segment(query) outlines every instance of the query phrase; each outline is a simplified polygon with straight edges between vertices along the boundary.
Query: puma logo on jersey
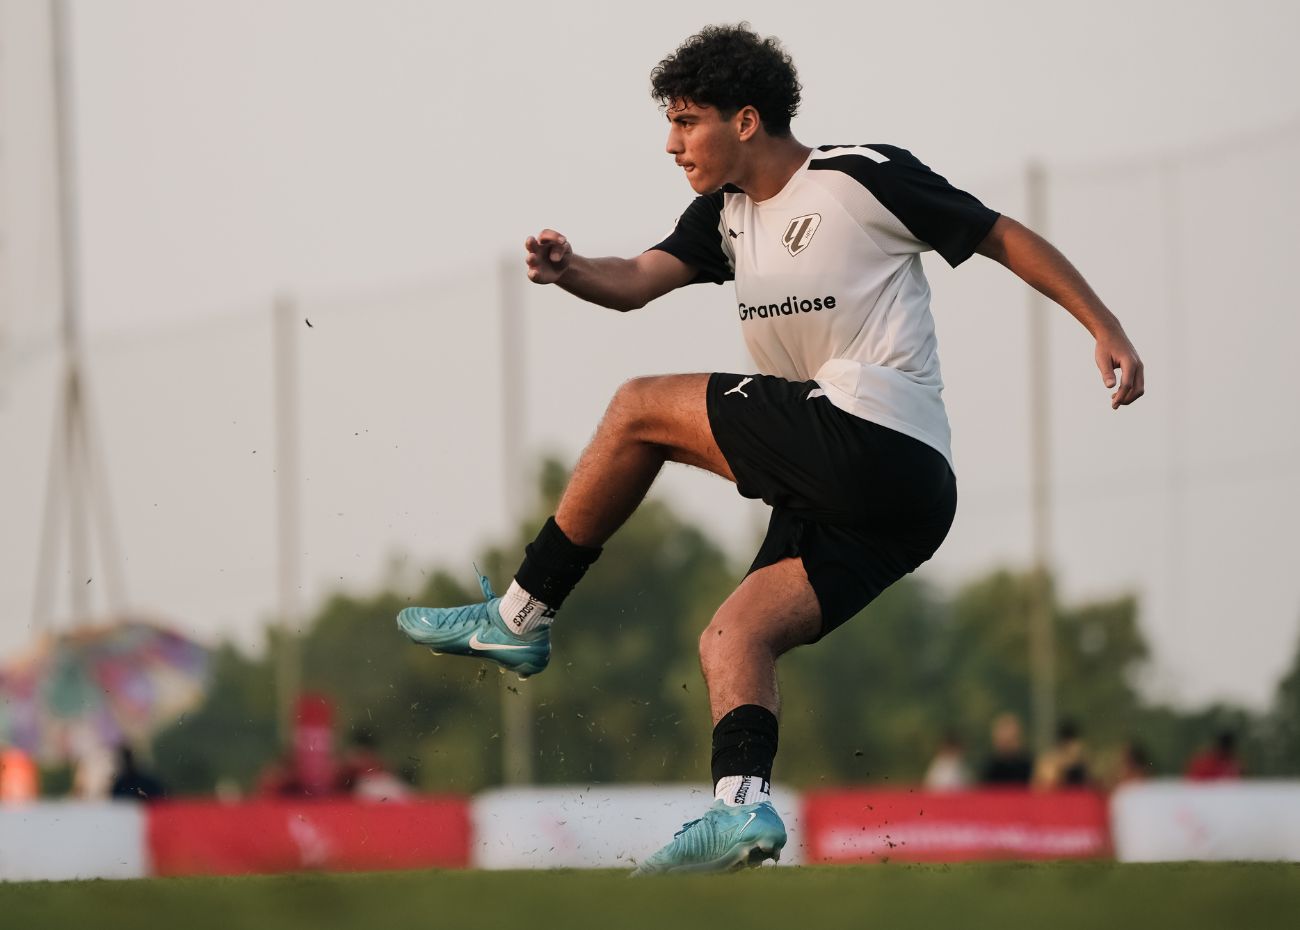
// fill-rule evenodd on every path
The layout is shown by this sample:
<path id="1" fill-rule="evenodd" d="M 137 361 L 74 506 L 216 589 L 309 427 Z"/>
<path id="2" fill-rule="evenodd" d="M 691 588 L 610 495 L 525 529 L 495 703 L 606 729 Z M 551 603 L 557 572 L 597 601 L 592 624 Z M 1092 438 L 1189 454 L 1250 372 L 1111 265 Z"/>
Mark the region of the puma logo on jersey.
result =
<path id="1" fill-rule="evenodd" d="M 796 217 L 790 221 L 783 236 L 783 243 L 793 257 L 807 248 L 813 236 L 821 221 L 821 215 L 815 213 Z"/>
<path id="2" fill-rule="evenodd" d="M 735 393 L 737 393 L 744 397 L 748 398 L 750 396 L 742 390 L 742 389 L 754 379 L 751 377 L 745 377 L 740 383 L 731 389 L 725 392 L 723 396 L 726 396 Z"/>
<path id="3" fill-rule="evenodd" d="M 743 234 L 743 230 L 741 231 L 734 231 L 729 226 L 727 230 L 729 235 L 733 239 L 737 239 Z"/>

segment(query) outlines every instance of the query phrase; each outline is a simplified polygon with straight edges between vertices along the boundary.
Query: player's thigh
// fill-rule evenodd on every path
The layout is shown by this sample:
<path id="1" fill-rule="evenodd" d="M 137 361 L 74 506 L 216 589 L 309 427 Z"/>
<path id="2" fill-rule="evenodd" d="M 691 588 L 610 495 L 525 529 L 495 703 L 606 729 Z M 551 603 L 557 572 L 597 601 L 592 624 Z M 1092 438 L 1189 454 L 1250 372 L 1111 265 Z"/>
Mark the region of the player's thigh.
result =
<path id="1" fill-rule="evenodd" d="M 625 383 L 619 390 L 610 409 L 620 425 L 639 441 L 655 444 L 666 449 L 670 460 L 702 468 L 733 481 L 734 476 L 713 435 L 707 410 L 707 389 L 711 374 L 677 374 L 640 377 Z"/>
<path id="2" fill-rule="evenodd" d="M 729 637 L 736 642 L 758 640 L 779 655 L 801 645 L 813 642 L 820 636 L 823 624 L 821 605 L 799 557 L 783 559 L 751 572 L 720 607 L 702 636 L 702 650 L 727 647 L 724 643 Z"/>

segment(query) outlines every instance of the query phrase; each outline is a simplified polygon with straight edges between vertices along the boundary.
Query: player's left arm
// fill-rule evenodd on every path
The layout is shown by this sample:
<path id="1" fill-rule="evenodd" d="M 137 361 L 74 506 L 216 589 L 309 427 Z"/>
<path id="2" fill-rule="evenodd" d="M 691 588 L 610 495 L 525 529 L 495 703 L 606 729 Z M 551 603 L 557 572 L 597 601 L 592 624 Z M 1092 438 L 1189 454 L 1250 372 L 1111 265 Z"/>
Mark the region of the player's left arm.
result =
<path id="1" fill-rule="evenodd" d="M 1144 371 L 1142 362 L 1118 319 L 1105 305 L 1078 271 L 1062 253 L 1043 238 L 1013 219 L 1001 215 L 975 251 L 1004 265 L 1031 286 L 1063 307 L 1090 332 L 1096 341 L 1095 360 L 1107 388 L 1116 388 L 1115 370 L 1120 372 L 1118 387 L 1111 396 L 1112 410 L 1133 402 L 1144 394 Z"/>

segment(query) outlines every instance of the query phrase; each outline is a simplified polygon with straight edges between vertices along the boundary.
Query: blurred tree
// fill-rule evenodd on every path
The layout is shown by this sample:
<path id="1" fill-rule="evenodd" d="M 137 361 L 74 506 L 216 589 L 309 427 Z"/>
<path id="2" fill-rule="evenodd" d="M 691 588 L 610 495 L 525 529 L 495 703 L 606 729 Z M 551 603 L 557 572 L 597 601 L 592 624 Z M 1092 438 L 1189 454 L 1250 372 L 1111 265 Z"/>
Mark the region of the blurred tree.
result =
<path id="1" fill-rule="evenodd" d="M 1001 571 L 965 585 L 946 606 L 919 581 L 906 577 L 828 639 L 835 645 L 799 650 L 782 664 L 787 722 L 781 735 L 785 749 L 779 762 L 781 776 L 800 783 L 890 778 L 916 780 L 947 731 L 962 737 L 972 761 L 978 762 L 985 752 L 989 724 L 997 714 L 1009 710 L 1026 719 L 1029 711 L 1028 628 L 1031 576 Z M 1069 609 L 1055 605 L 1055 640 L 1061 713 L 1082 720 L 1088 738 L 1097 744 L 1122 739 L 1140 700 L 1130 681 L 1147 654 L 1136 624 L 1136 602 L 1130 597 Z"/>
<path id="2" fill-rule="evenodd" d="M 1266 728 L 1266 738 L 1262 741 L 1264 746 L 1256 746 L 1253 741 L 1247 741 L 1245 761 L 1247 772 L 1252 772 L 1252 756 L 1257 752 L 1260 756 L 1259 761 L 1267 774 L 1282 775 L 1300 775 L 1300 640 L 1298 640 L 1291 668 L 1279 684 Z"/>
<path id="3" fill-rule="evenodd" d="M 225 644 L 215 652 L 212 662 L 212 681 L 204 704 L 196 711 L 185 716 L 157 735 L 153 743 L 154 768 L 161 781 L 177 794 L 212 792 L 221 778 L 243 785 L 251 784 L 265 764 L 275 756 L 277 749 L 273 682 L 268 661 L 248 659 L 231 645 Z"/>
<path id="4" fill-rule="evenodd" d="M 698 669 L 696 639 L 716 608 L 739 580 L 720 547 L 659 500 L 647 501 L 610 542 L 603 555 L 565 604 L 562 622 L 555 628 L 553 662 L 545 674 L 531 681 L 537 715 L 538 778 L 546 782 L 708 779 L 709 710 Z M 553 459 L 542 466 L 540 505 L 509 548 L 488 551 L 483 561 L 504 584 L 518 565 L 519 554 L 546 516 L 553 513 L 568 476 L 564 468 Z"/>
<path id="5" fill-rule="evenodd" d="M 946 689 L 946 715 L 960 732 L 978 734 L 981 743 L 991 720 L 1002 711 L 1012 711 L 1028 722 L 1030 710 L 1029 633 L 1032 575 L 999 571 L 962 587 L 953 599 L 951 636 L 943 662 L 951 685 Z M 1072 718 L 1081 724 L 1086 740 L 1095 745 L 1124 738 L 1130 716 L 1141 703 L 1132 681 L 1147 658 L 1147 649 L 1137 625 L 1137 603 L 1131 596 L 1070 608 L 1061 606 L 1052 587 L 1053 635 L 1056 670 L 1058 719 Z"/>
<path id="6" fill-rule="evenodd" d="M 543 782 L 708 780 L 709 710 L 696 655 L 697 636 L 742 575 L 716 543 L 662 501 L 650 500 L 634 514 L 565 605 L 549 670 L 526 685 L 534 696 L 538 779 Z M 1029 705 L 1028 647 L 1029 575 L 999 571 L 966 584 L 947 600 L 913 576 L 896 583 L 865 611 L 814 647 L 796 650 L 780 664 L 784 714 L 776 778 L 793 785 L 918 779 L 945 731 L 961 735 L 976 768 L 986 752 L 989 724 L 999 712 L 1014 711 L 1027 720 Z M 438 657 L 409 645 L 392 620 L 403 605 L 465 603 L 480 597 L 469 566 L 451 573 L 439 570 L 416 579 L 391 576 L 384 591 L 371 597 L 333 595 L 308 624 L 303 638 L 304 686 L 330 694 L 336 702 L 340 743 L 354 726 L 369 729 L 390 766 L 426 790 L 470 792 L 501 782 L 501 704 L 522 686 L 486 663 Z M 1258 720 L 1230 707 L 1187 713 L 1144 705 L 1134 685 L 1147 657 L 1132 596 L 1074 606 L 1054 605 L 1060 714 L 1079 719 L 1094 750 L 1141 738 L 1161 772 L 1178 772 L 1189 754 L 1226 724 L 1243 733 L 1250 772 L 1295 771 L 1300 739 L 1300 659 L 1280 690 L 1271 725 L 1292 754 L 1269 762 Z M 248 786 L 276 751 L 271 666 L 224 645 L 217 655 L 212 689 L 205 706 L 159 736 L 154 747 L 158 773 L 180 793 L 211 790 L 220 777 Z M 536 528 L 554 510 L 568 473 L 553 459 L 541 467 L 537 508 L 506 543 L 483 551 L 478 563 L 502 591 Z"/>
<path id="7" fill-rule="evenodd" d="M 780 665 L 783 706 L 780 752 L 773 777 L 786 782 L 805 785 L 872 780 L 917 778 L 943 729 L 943 709 L 939 699 L 946 680 L 942 660 L 945 651 L 943 610 L 928 587 L 907 577 L 889 588 L 870 606 L 819 643 L 793 651 Z"/>
<path id="8" fill-rule="evenodd" d="M 303 641 L 304 687 L 331 695 L 336 705 L 336 739 L 344 741 L 349 730 L 360 725 L 370 730 L 391 769 L 409 774 L 422 789 L 472 791 L 500 781 L 499 751 L 493 751 L 493 740 L 501 729 L 497 676 L 478 663 L 435 659 L 428 650 L 414 648 L 396 629 L 393 617 L 409 603 L 464 603 L 481 597 L 476 584 L 463 585 L 446 572 L 438 571 L 410 598 L 387 592 L 363 600 L 339 594 L 329 599 Z"/>

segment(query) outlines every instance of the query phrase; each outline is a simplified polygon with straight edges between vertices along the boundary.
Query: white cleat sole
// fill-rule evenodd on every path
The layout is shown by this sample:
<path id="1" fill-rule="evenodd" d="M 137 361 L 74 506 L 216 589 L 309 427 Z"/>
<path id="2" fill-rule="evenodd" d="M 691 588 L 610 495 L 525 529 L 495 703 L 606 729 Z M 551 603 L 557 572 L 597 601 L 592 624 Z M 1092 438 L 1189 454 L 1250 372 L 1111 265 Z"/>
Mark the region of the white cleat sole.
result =
<path id="1" fill-rule="evenodd" d="M 771 850 L 756 846 L 745 852 L 743 861 L 739 862 L 739 866 L 753 868 L 761 866 L 764 862 L 770 859 L 775 863 L 779 863 L 781 855 L 781 849 Z"/>

